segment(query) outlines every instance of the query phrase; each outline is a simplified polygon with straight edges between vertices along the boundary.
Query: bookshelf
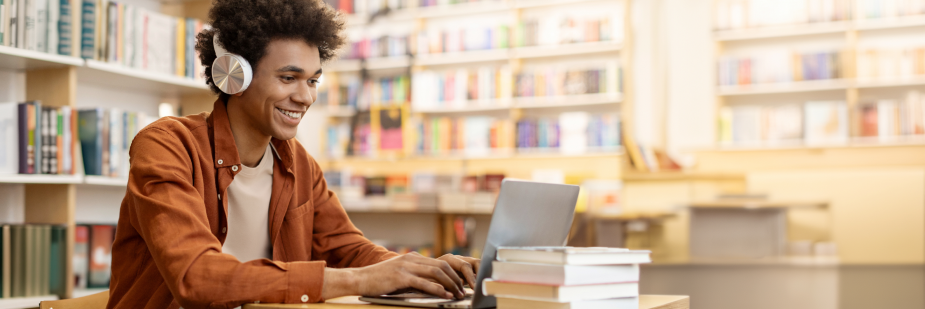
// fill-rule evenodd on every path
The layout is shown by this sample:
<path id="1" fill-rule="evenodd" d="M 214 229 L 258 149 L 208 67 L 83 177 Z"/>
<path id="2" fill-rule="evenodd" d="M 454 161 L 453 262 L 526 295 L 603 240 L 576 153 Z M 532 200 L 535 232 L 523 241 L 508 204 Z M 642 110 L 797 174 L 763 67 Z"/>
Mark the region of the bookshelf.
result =
<path id="1" fill-rule="evenodd" d="M 0 86 L 0 93 L 11 93 L 6 99 L 14 101 L 41 100 L 43 106 L 77 109 L 98 108 L 117 109 L 128 112 L 143 112 L 156 116 L 159 104 L 164 103 L 183 108 L 190 113 L 211 109 L 214 99 L 203 81 L 188 77 L 145 69 L 139 64 L 127 66 L 128 60 L 115 61 L 99 58 L 85 59 L 80 56 L 81 5 L 72 5 L 73 54 L 63 55 L 0 45 L 0 74 L 8 75 L 15 81 Z M 68 259 L 63 271 L 66 275 L 64 291 L 56 295 L 7 298 L 0 299 L 0 308 L 34 308 L 41 301 L 84 296 L 102 290 L 98 289 L 75 289 L 73 277 L 74 271 L 71 259 L 74 255 L 76 225 L 82 223 L 114 224 L 111 214 L 117 214 L 127 181 L 125 178 L 85 175 L 80 167 L 76 173 L 65 175 L 31 174 L 0 174 L 0 186 L 17 197 L 3 200 L 18 203 L 20 205 L 0 205 L 13 214 L 13 224 L 50 224 L 66 226 L 67 237 L 62 254 Z M 153 0 L 142 0 L 128 4 L 142 6 L 151 11 L 175 17 L 204 17 L 210 1 L 185 1 L 178 3 L 169 3 Z M 108 219 L 97 219 L 98 214 L 109 214 Z M 82 162 L 79 150 L 74 164 Z M 88 195 L 94 195 L 91 201 L 86 200 Z"/>
<path id="2" fill-rule="evenodd" d="M 787 16 L 770 13 L 752 16 L 761 10 L 754 8 L 770 4 L 759 0 L 736 1 L 716 0 L 714 6 L 717 18 L 713 35 L 719 84 L 716 88 L 718 139 L 723 150 L 764 148 L 773 149 L 800 147 L 864 147 L 914 144 L 922 140 L 917 138 L 920 120 L 892 131 L 892 123 L 880 124 L 879 131 L 890 130 L 878 133 L 877 123 L 887 121 L 885 117 L 875 118 L 876 113 L 895 113 L 897 118 L 905 118 L 922 104 L 915 97 L 925 83 L 925 71 L 910 68 L 919 66 L 915 60 L 904 60 L 925 44 L 916 38 L 925 25 L 925 15 L 904 4 L 896 7 L 893 13 L 874 11 L 846 0 L 824 0 L 832 11 L 823 14 L 811 5 L 803 15 L 793 14 Z M 802 110 L 787 122 L 801 121 L 799 139 L 779 140 L 772 124 L 762 124 L 760 129 L 745 124 L 758 115 L 751 107 L 762 106 L 761 117 L 775 117 L 784 104 L 799 105 Z M 817 111 L 813 116 L 805 104 L 822 101 L 833 102 L 842 106 L 834 120 L 844 126 L 831 141 L 820 143 L 800 141 L 818 128 L 811 125 L 823 120 Z M 771 70 L 768 66 L 781 65 L 780 55 L 770 57 L 759 49 L 778 51 L 789 49 L 793 60 L 784 61 L 793 68 Z M 731 70 L 726 66 L 731 58 L 735 66 Z M 737 80 L 728 81 L 730 72 Z M 811 54 L 824 50 L 829 54 Z M 900 70 L 892 70 L 894 61 Z M 793 78 L 780 74 L 792 74 Z"/>

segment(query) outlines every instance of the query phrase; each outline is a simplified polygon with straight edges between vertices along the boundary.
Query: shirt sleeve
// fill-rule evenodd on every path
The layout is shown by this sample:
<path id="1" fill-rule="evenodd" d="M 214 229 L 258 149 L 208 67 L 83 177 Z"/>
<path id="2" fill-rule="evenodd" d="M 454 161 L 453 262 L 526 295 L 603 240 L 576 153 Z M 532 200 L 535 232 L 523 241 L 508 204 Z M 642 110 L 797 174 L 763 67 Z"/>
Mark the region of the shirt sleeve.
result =
<path id="1" fill-rule="evenodd" d="M 221 252 L 221 243 L 211 229 L 203 198 L 193 183 L 193 169 L 198 162 L 191 159 L 195 150 L 184 146 L 182 138 L 191 139 L 184 144 L 192 144 L 192 137 L 175 135 L 157 127 L 144 130 L 134 139 L 130 152 L 132 160 L 127 196 L 132 202 L 129 212 L 132 224 L 144 240 L 150 254 L 172 295 L 181 306 L 189 308 L 231 308 L 256 301 L 274 303 L 301 303 L 322 301 L 321 294 L 324 278 L 325 261 L 284 263 L 261 259 L 242 263 L 233 256 Z"/>
<path id="2" fill-rule="evenodd" d="M 311 190 L 315 204 L 312 257 L 327 261 L 328 265 L 340 268 L 369 266 L 399 255 L 369 241 L 352 223 L 335 194 L 329 190 L 320 167 L 316 161 L 309 156 L 312 173 L 312 186 Z"/>

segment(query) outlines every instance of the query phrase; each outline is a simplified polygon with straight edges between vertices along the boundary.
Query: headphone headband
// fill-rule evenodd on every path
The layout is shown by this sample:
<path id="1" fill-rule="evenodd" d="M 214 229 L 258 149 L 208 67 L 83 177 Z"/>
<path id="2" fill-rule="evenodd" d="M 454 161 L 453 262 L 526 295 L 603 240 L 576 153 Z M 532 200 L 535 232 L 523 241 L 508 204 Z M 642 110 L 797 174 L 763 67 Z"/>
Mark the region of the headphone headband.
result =
<path id="1" fill-rule="evenodd" d="M 218 34 L 217 30 L 213 36 L 213 41 L 214 49 L 216 53 L 216 57 L 220 57 L 228 53 L 222 46 L 222 45 L 219 40 L 219 32 Z"/>

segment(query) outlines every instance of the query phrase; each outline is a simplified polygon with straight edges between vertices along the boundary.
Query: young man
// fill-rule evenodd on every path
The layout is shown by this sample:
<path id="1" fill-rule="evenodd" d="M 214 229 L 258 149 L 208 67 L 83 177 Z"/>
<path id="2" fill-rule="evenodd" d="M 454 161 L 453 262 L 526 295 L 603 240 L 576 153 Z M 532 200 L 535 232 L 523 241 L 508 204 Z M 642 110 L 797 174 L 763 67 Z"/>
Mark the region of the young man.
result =
<path id="1" fill-rule="evenodd" d="M 434 260 L 415 254 L 399 256 L 369 242 L 352 224 L 335 195 L 328 191 L 319 166 L 294 137 L 302 116 L 317 98 L 316 86 L 322 72 L 321 63 L 333 58 L 337 49 L 343 45 L 343 20 L 320 0 L 215 0 L 209 14 L 213 28 L 197 35 L 197 48 L 212 90 L 220 95 L 211 113 L 158 120 L 141 131 L 130 146 L 131 170 L 113 247 L 112 278 L 108 308 L 233 308 L 249 302 L 292 303 L 318 302 L 343 295 L 379 295 L 410 287 L 448 298 L 463 298 L 463 281 L 473 286 L 479 259 L 449 255 Z M 216 58 L 215 44 L 246 59 L 253 67 L 253 79 L 245 91 L 231 95 L 221 92 L 212 80 L 211 66 Z"/>

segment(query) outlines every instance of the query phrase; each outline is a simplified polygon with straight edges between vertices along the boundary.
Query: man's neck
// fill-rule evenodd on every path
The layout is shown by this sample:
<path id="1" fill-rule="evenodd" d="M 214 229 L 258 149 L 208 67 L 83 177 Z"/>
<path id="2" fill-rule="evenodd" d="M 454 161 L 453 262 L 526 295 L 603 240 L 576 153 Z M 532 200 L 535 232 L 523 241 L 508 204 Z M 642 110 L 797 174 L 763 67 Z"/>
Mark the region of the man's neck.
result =
<path id="1" fill-rule="evenodd" d="M 266 135 L 259 131 L 250 121 L 240 107 L 248 102 L 241 101 L 239 97 L 230 97 L 226 106 L 232 133 L 239 156 L 243 165 L 250 167 L 256 167 L 262 158 L 271 139 L 271 136 Z"/>

